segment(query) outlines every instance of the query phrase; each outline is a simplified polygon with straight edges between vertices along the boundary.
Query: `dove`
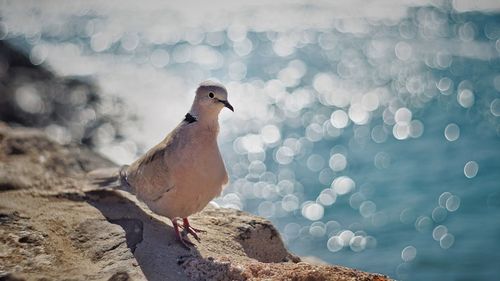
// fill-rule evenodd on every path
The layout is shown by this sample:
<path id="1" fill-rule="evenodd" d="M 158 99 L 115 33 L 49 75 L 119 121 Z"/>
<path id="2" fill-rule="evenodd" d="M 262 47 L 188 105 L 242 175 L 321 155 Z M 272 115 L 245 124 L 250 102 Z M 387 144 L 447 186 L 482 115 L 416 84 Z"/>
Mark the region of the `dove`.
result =
<path id="1" fill-rule="evenodd" d="M 228 175 L 218 146 L 217 139 L 219 128 L 218 115 L 224 107 L 234 112 L 233 106 L 229 103 L 227 90 L 222 84 L 211 81 L 205 81 L 200 84 L 196 91 L 194 100 L 191 108 L 184 118 L 160 143 L 153 147 L 142 156 L 129 165 L 125 165 L 111 174 L 100 171 L 89 172 L 89 177 L 93 183 L 102 186 L 111 186 L 132 193 L 141 201 L 145 203 L 152 212 L 170 219 L 172 223 L 177 239 L 186 247 L 193 244 L 185 235 L 181 236 L 179 228 L 183 228 L 183 234 L 190 234 L 199 242 L 198 230 L 190 225 L 188 217 L 200 211 L 214 198 L 220 195 L 223 187 L 228 183 Z M 182 226 L 178 223 L 182 219 Z"/>

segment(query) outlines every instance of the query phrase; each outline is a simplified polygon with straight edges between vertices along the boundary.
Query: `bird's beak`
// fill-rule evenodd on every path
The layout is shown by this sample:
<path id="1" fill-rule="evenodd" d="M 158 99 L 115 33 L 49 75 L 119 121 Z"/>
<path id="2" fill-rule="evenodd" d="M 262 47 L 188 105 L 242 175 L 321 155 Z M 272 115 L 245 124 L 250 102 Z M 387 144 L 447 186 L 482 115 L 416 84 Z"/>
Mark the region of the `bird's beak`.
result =
<path id="1" fill-rule="evenodd" d="M 224 105 L 226 107 L 230 110 L 234 112 L 234 109 L 232 105 L 226 100 L 220 100 L 220 103 L 221 101 Z"/>

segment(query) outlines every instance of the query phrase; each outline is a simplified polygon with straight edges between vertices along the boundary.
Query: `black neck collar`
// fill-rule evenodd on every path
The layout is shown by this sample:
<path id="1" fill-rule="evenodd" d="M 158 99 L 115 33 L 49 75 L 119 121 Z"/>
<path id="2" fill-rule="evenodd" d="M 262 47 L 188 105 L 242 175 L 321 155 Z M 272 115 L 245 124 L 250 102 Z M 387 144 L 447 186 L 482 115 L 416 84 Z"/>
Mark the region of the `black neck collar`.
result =
<path id="1" fill-rule="evenodd" d="M 183 121 L 185 121 L 189 123 L 193 123 L 197 121 L 197 118 L 189 113 L 188 112 L 185 116 L 185 117 Z"/>

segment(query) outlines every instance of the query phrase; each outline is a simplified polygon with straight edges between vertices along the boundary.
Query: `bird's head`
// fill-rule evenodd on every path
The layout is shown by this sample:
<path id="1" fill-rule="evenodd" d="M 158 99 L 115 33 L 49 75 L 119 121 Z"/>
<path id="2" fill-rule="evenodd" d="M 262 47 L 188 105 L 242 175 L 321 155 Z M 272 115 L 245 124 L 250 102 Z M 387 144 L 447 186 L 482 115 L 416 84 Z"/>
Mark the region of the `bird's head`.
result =
<path id="1" fill-rule="evenodd" d="M 213 113 L 218 114 L 225 106 L 232 111 L 234 111 L 234 109 L 228 100 L 228 94 L 226 88 L 221 84 L 216 82 L 210 81 L 205 81 L 200 84 L 196 91 L 196 95 L 193 106 L 200 113 Z"/>

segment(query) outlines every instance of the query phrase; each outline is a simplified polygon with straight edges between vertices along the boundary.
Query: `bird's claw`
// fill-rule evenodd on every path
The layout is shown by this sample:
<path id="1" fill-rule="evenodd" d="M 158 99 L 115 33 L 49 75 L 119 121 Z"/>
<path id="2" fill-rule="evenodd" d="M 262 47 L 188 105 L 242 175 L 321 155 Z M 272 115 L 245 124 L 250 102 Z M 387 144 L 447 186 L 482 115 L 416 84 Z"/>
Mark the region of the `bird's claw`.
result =
<path id="1" fill-rule="evenodd" d="M 185 231 L 186 231 L 184 226 L 181 226 L 178 224 L 176 219 L 172 219 L 172 222 L 176 236 L 179 241 L 185 248 L 189 250 L 190 248 L 190 246 L 194 246 L 194 243 L 187 239 Z M 182 234 L 180 231 L 179 233 L 179 226 L 183 228 Z M 197 241 L 199 239 L 198 237 Z"/>
<path id="2" fill-rule="evenodd" d="M 188 228 L 197 233 L 206 233 L 207 231 L 200 229 L 195 228 L 191 226 L 188 227 Z"/>
<path id="3" fill-rule="evenodd" d="M 199 232 L 204 233 L 206 233 L 206 231 L 198 229 L 195 228 L 191 226 L 188 219 L 187 218 L 183 218 L 183 223 L 182 227 L 183 229 L 183 233 L 190 234 L 199 242 L 201 241 L 197 233 Z"/>
<path id="4" fill-rule="evenodd" d="M 197 234 L 197 232 L 200 230 L 195 229 L 190 226 L 183 226 L 183 230 L 182 233 L 187 236 L 187 234 L 191 234 L 199 243 L 201 240 Z"/>
<path id="5" fill-rule="evenodd" d="M 206 231 L 198 229 L 195 228 L 191 226 L 187 218 L 183 218 L 183 223 L 181 226 L 175 218 L 171 220 L 174 227 L 175 235 L 176 233 L 177 238 L 185 248 L 190 249 L 190 246 L 194 246 L 195 244 L 188 239 L 187 237 L 190 233 L 198 242 L 201 242 L 201 240 L 197 233 L 201 232 L 202 233 L 206 232 Z M 179 228 L 179 227 L 183 229 L 180 233 Z"/>

